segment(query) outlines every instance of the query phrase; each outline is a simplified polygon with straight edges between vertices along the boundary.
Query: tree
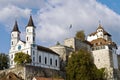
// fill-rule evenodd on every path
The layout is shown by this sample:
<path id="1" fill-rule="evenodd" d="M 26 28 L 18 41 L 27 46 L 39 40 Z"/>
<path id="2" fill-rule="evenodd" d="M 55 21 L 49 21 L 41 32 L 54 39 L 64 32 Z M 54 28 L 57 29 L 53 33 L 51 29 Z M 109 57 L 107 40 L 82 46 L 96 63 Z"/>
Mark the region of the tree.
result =
<path id="1" fill-rule="evenodd" d="M 8 55 L 7 55 L 4 53 L 0 53 L 0 70 L 2 70 L 6 68 L 8 68 L 8 64 L 9 60 Z"/>
<path id="2" fill-rule="evenodd" d="M 75 37 L 78 39 L 80 39 L 82 41 L 86 40 L 85 39 L 85 34 L 83 30 L 81 30 L 77 32 Z"/>
<path id="3" fill-rule="evenodd" d="M 104 69 L 103 71 L 96 68 L 95 64 L 93 63 L 93 59 L 90 53 L 90 52 L 85 51 L 87 50 L 81 49 L 78 51 L 74 52 L 68 60 L 68 63 L 66 68 L 67 80 L 104 80 L 103 73 L 104 73 Z"/>
<path id="4" fill-rule="evenodd" d="M 30 63 L 31 62 L 31 58 L 30 55 L 26 54 L 22 52 L 19 52 L 15 54 L 15 56 L 14 60 L 17 64 L 21 64 Z"/>

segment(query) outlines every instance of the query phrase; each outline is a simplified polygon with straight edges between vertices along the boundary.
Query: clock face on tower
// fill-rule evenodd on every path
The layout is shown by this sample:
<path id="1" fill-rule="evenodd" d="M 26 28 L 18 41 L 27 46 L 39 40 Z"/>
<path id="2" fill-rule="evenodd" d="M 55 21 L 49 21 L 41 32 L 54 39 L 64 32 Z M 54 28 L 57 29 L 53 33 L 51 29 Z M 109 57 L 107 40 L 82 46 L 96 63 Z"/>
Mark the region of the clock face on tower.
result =
<path id="1" fill-rule="evenodd" d="M 21 45 L 19 45 L 18 48 L 18 50 L 21 50 Z"/>

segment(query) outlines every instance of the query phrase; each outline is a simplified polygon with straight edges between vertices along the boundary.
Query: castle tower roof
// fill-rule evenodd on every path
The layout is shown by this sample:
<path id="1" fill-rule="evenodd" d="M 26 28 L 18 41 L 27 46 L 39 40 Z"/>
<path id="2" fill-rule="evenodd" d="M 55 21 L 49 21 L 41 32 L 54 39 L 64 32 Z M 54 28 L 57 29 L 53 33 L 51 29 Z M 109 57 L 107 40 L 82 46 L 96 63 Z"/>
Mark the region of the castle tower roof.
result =
<path id="1" fill-rule="evenodd" d="M 97 29 L 97 30 L 100 29 L 104 30 L 104 29 L 100 23 Z"/>
<path id="2" fill-rule="evenodd" d="M 29 21 L 27 25 L 27 27 L 35 27 L 34 24 L 31 14 L 29 20 Z"/>
<path id="3" fill-rule="evenodd" d="M 18 26 L 17 22 L 16 20 L 12 31 L 13 32 L 15 31 L 20 32 Z"/>

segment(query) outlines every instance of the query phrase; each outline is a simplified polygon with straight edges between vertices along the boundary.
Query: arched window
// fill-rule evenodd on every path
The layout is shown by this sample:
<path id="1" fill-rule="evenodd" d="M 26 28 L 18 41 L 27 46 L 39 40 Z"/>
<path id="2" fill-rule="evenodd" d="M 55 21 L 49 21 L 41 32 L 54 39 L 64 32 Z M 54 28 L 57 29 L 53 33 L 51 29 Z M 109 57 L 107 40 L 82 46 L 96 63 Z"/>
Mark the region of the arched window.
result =
<path id="1" fill-rule="evenodd" d="M 33 63 L 35 61 L 35 57 L 33 57 Z"/>
<path id="2" fill-rule="evenodd" d="M 35 55 L 35 51 L 33 49 L 33 55 Z"/>
<path id="3" fill-rule="evenodd" d="M 33 41 L 35 41 L 35 37 L 33 37 Z"/>
<path id="4" fill-rule="evenodd" d="M 27 40 L 28 42 L 28 38 L 27 36 Z"/>
<path id="5" fill-rule="evenodd" d="M 50 58 L 50 65 L 52 65 L 52 58 Z"/>
<path id="6" fill-rule="evenodd" d="M 12 40 L 12 44 L 13 46 L 13 42 Z"/>
<path id="7" fill-rule="evenodd" d="M 57 67 L 57 60 L 55 60 L 55 64 Z"/>
<path id="8" fill-rule="evenodd" d="M 47 64 L 47 58 L 45 56 L 45 64 Z"/>
<path id="9" fill-rule="evenodd" d="M 41 63 L 41 56 L 39 56 L 39 63 Z"/>

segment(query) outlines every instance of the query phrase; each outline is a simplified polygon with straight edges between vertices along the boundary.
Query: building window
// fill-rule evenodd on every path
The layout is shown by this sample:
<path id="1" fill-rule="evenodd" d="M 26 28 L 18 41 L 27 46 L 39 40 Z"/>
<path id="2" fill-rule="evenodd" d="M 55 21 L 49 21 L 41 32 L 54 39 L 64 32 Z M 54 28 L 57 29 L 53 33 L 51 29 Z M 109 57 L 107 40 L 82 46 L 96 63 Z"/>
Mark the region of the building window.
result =
<path id="1" fill-rule="evenodd" d="M 28 50 L 27 53 L 28 55 Z"/>
<path id="2" fill-rule="evenodd" d="M 47 64 L 47 58 L 45 56 L 45 64 Z"/>
<path id="3" fill-rule="evenodd" d="M 35 51 L 33 51 L 33 56 L 35 53 Z"/>
<path id="4" fill-rule="evenodd" d="M 52 65 L 52 57 L 50 60 L 50 65 Z"/>
<path id="5" fill-rule="evenodd" d="M 33 37 L 33 41 L 35 41 L 35 37 Z"/>
<path id="6" fill-rule="evenodd" d="M 57 60 L 55 60 L 55 64 L 57 67 Z"/>
<path id="7" fill-rule="evenodd" d="M 28 42 L 28 38 L 27 36 L 27 40 Z"/>
<path id="8" fill-rule="evenodd" d="M 11 64 L 13 64 L 13 61 L 11 61 Z"/>
<path id="9" fill-rule="evenodd" d="M 13 46 L 13 42 L 12 40 L 12 44 Z"/>
<path id="10" fill-rule="evenodd" d="M 35 61 L 35 57 L 33 57 L 33 63 Z"/>
<path id="11" fill-rule="evenodd" d="M 41 63 L 41 56 L 39 56 L 39 63 Z"/>

